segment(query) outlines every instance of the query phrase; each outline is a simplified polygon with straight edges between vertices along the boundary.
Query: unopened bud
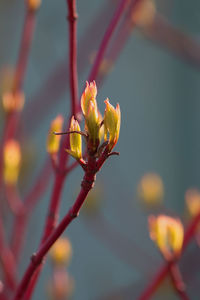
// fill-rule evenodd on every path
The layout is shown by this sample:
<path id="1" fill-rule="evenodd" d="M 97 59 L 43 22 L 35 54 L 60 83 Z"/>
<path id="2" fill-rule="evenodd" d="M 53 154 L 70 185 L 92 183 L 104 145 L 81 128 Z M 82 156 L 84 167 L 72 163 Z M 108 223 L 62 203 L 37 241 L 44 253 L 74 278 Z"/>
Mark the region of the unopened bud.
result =
<path id="1" fill-rule="evenodd" d="M 17 182 L 20 168 L 21 162 L 21 153 L 20 146 L 18 142 L 14 140 L 10 140 L 8 141 L 7 141 L 4 147 L 3 153 L 4 163 L 4 167 L 3 172 L 4 180 L 6 184 L 14 184 Z"/>
<path id="2" fill-rule="evenodd" d="M 70 151 L 68 148 L 66 151 L 75 158 L 78 159 L 80 159 L 82 156 L 82 138 L 80 134 L 78 133 L 71 133 L 70 136 Z M 72 116 L 71 120 L 70 131 L 80 131 L 80 127 L 78 121 L 74 119 L 74 116 Z"/>
<path id="3" fill-rule="evenodd" d="M 165 258 L 165 259 L 170 260 L 174 258 L 176 258 L 180 255 L 183 243 L 184 231 L 184 230 L 183 226 L 181 222 L 178 218 L 174 218 L 163 215 L 159 215 L 158 217 L 152 216 L 149 217 L 149 230 L 151 239 L 156 243 L 157 247 L 158 247 Z"/>
<path id="4" fill-rule="evenodd" d="M 41 0 L 27 0 L 28 9 L 32 11 L 34 11 L 38 10 L 41 4 Z"/>
<path id="5" fill-rule="evenodd" d="M 51 249 L 50 252 L 50 256 L 53 262 L 57 265 L 68 265 L 72 255 L 72 249 L 70 241 L 66 238 L 59 238 L 54 244 Z"/>
<path id="6" fill-rule="evenodd" d="M 97 93 L 97 89 L 95 81 L 91 82 L 90 81 L 90 85 L 87 81 L 86 83 L 86 87 L 82 95 L 81 100 L 81 106 L 84 117 L 85 116 L 87 115 L 89 109 L 90 101 L 92 101 L 94 106 L 97 108 L 96 97 Z"/>
<path id="7" fill-rule="evenodd" d="M 155 17 L 156 12 L 156 8 L 155 3 L 153 0 L 144 0 L 140 2 L 136 10 L 134 10 L 132 15 L 132 19 L 134 23 L 141 27 L 145 27 L 151 24 L 152 24 L 153 21 Z"/>
<path id="8" fill-rule="evenodd" d="M 190 189 L 186 191 L 185 196 L 186 203 L 188 211 L 191 217 L 194 217 L 200 213 L 200 191 L 199 191 L 196 189 Z"/>
<path id="9" fill-rule="evenodd" d="M 120 128 L 121 116 L 120 107 L 118 103 L 115 109 L 109 102 L 109 101 L 108 97 L 105 101 L 106 107 L 104 115 L 104 125 L 105 135 L 105 139 L 107 139 L 107 135 L 109 132 L 109 150 L 111 151 L 112 149 L 116 144 L 118 140 L 119 136 Z"/>
<path id="10" fill-rule="evenodd" d="M 99 120 L 99 115 L 97 109 L 97 108 L 93 103 L 91 100 L 89 103 L 89 106 L 87 116 L 85 120 L 86 122 L 86 126 L 89 136 L 90 140 L 92 140 L 95 144 L 95 141 L 99 141 L 99 131 L 100 127 Z"/>
<path id="11" fill-rule="evenodd" d="M 164 188 L 163 183 L 161 178 L 158 174 L 152 173 L 146 173 L 141 179 L 138 185 L 138 195 L 144 204 L 149 205 L 156 205 L 161 203 L 163 198 L 164 192 Z"/>
<path id="12" fill-rule="evenodd" d="M 5 92 L 2 97 L 2 102 L 4 110 L 8 113 L 15 111 L 21 111 L 23 109 L 25 100 L 24 94 L 21 92 L 11 93 L 13 92 Z"/>
<path id="13" fill-rule="evenodd" d="M 47 145 L 46 143 L 47 148 L 47 152 L 51 154 L 53 154 L 57 153 L 59 149 L 61 136 L 59 135 L 55 135 L 54 132 L 61 132 L 64 120 L 62 116 L 63 115 L 59 115 L 52 121 L 49 132 L 47 139 Z"/>

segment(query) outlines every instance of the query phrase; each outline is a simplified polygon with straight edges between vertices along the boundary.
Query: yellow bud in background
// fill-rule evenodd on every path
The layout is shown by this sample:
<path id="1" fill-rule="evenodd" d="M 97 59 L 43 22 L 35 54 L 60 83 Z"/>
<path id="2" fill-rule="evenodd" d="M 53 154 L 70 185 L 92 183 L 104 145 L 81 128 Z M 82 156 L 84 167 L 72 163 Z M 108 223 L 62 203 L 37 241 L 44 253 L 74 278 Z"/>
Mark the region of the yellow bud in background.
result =
<path id="1" fill-rule="evenodd" d="M 78 159 L 80 159 L 82 156 L 82 138 L 80 134 L 76 133 L 72 133 L 71 135 L 70 133 L 70 150 L 67 149 L 66 151 L 75 158 Z M 74 119 L 74 116 L 72 116 L 71 121 L 70 127 L 70 131 L 80 131 L 80 127 L 78 121 Z"/>
<path id="2" fill-rule="evenodd" d="M 4 163 L 3 174 L 4 180 L 6 184 L 14 184 L 16 183 L 18 179 L 21 162 L 21 153 L 20 146 L 18 142 L 14 140 L 10 140 L 6 142 L 6 143 L 3 150 L 3 155 Z"/>
<path id="3" fill-rule="evenodd" d="M 68 265 L 72 255 L 72 247 L 70 242 L 69 239 L 65 238 L 59 238 L 54 244 L 51 249 L 49 253 L 52 260 L 56 265 Z"/>
<path id="4" fill-rule="evenodd" d="M 24 94 L 21 92 L 11 93 L 13 92 L 5 92 L 2 96 L 2 101 L 3 107 L 5 111 L 5 112 L 9 113 L 15 111 L 21 111 L 23 109 L 25 100 Z"/>
<path id="5" fill-rule="evenodd" d="M 189 213 L 191 217 L 194 217 L 200 213 L 200 191 L 199 191 L 196 189 L 188 189 L 190 190 L 186 191 L 185 196 L 186 205 Z"/>
<path id="6" fill-rule="evenodd" d="M 156 205 L 161 203 L 164 195 L 164 186 L 161 178 L 158 174 L 154 173 L 146 173 L 141 179 L 138 185 L 138 195 L 139 197 L 145 205 L 152 206 Z"/>
<path id="7" fill-rule="evenodd" d="M 86 87 L 82 95 L 81 100 L 81 106 L 84 117 L 85 116 L 87 115 L 89 109 L 90 101 L 92 101 L 94 106 L 97 108 L 96 97 L 97 93 L 97 89 L 95 81 L 91 82 L 90 81 L 90 85 L 87 81 L 86 83 Z"/>
<path id="8" fill-rule="evenodd" d="M 38 10 L 41 4 L 41 0 L 27 0 L 28 8 L 32 11 L 34 11 Z"/>
<path id="9" fill-rule="evenodd" d="M 109 101 L 108 97 L 105 101 L 106 107 L 104 115 L 104 125 L 105 135 L 105 139 L 107 139 L 107 135 L 109 132 L 109 150 L 111 151 L 113 147 L 114 147 L 118 140 L 119 136 L 120 129 L 121 117 L 120 107 L 118 103 L 115 109 L 109 102 Z"/>
<path id="10" fill-rule="evenodd" d="M 165 259 L 170 260 L 179 256 L 182 248 L 184 235 L 184 229 L 180 219 L 167 216 L 163 215 L 159 215 L 158 217 L 152 216 L 149 217 L 149 230 L 151 239 L 156 243 L 157 247 L 158 247 L 165 258 Z"/>
<path id="11" fill-rule="evenodd" d="M 156 8 L 155 3 L 153 0 L 144 0 L 140 2 L 136 10 L 133 11 L 132 17 L 132 21 L 136 24 L 141 27 L 145 27 L 151 24 L 152 24 L 153 21 L 155 17 L 156 12 Z"/>
<path id="12" fill-rule="evenodd" d="M 64 120 L 62 116 L 63 115 L 59 115 L 52 121 L 49 132 L 47 139 L 46 148 L 47 146 L 47 152 L 51 154 L 53 154 L 57 153 L 59 149 L 61 136 L 59 135 L 55 135 L 54 132 L 61 132 Z"/>

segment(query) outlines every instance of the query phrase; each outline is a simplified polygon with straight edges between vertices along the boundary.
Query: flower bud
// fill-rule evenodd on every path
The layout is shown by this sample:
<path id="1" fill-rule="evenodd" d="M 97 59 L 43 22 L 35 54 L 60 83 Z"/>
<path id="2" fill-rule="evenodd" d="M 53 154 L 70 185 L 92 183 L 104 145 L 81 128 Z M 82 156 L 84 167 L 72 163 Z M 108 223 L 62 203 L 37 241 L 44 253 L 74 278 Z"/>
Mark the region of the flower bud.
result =
<path id="1" fill-rule="evenodd" d="M 49 134 L 48 133 L 46 148 L 47 146 L 47 151 L 49 154 L 53 154 L 57 153 L 59 149 L 61 136 L 59 135 L 55 135 L 54 132 L 61 132 L 62 130 L 63 123 L 64 121 L 62 115 L 58 115 L 52 122 L 50 127 Z"/>
<path id="2" fill-rule="evenodd" d="M 21 155 L 20 146 L 18 142 L 14 140 L 10 140 L 6 142 L 6 143 L 3 150 L 4 165 L 3 174 L 4 180 L 6 184 L 14 184 L 17 182 L 20 168 L 21 162 Z"/>
<path id="3" fill-rule="evenodd" d="M 132 21 L 137 25 L 143 28 L 144 28 L 152 24 L 154 20 L 156 13 L 156 8 L 154 0 L 143 0 L 142 2 L 141 0 L 136 10 L 133 11 L 132 17 Z"/>
<path id="4" fill-rule="evenodd" d="M 200 213 L 200 192 L 196 189 L 190 189 L 186 191 L 185 196 L 186 203 L 188 211 L 191 217 L 194 217 Z"/>
<path id="5" fill-rule="evenodd" d="M 159 215 L 158 217 L 152 216 L 149 217 L 149 226 L 150 236 L 151 238 L 156 244 L 165 258 L 165 259 L 170 260 L 179 256 L 182 248 L 184 235 L 184 230 L 183 226 L 181 222 L 178 218 L 174 218 L 163 215 Z"/>
<path id="6" fill-rule="evenodd" d="M 80 159 L 82 156 L 82 138 L 80 134 L 76 133 L 71 133 L 70 136 L 70 150 L 67 149 L 66 151 L 75 158 L 78 159 Z M 70 131 L 80 131 L 80 127 L 78 121 L 74 119 L 74 116 L 72 116 L 71 120 Z"/>
<path id="7" fill-rule="evenodd" d="M 99 141 L 99 131 L 100 127 L 99 120 L 99 115 L 97 109 L 97 108 L 91 100 L 89 103 L 89 106 L 87 116 L 85 122 L 86 120 L 86 127 L 89 135 L 89 139 L 93 141 L 95 143 L 97 141 Z"/>
<path id="8" fill-rule="evenodd" d="M 163 198 L 164 192 L 164 188 L 163 183 L 161 178 L 158 174 L 154 173 L 146 173 L 141 179 L 138 185 L 138 195 L 140 199 L 141 199 L 143 203 L 149 206 L 153 206 L 161 203 Z"/>
<path id="9" fill-rule="evenodd" d="M 54 244 L 51 249 L 50 252 L 50 256 L 53 262 L 57 265 L 68 265 L 72 255 L 72 248 L 69 239 L 65 238 L 59 238 Z"/>
<path id="10" fill-rule="evenodd" d="M 90 102 L 91 100 L 96 108 L 97 108 L 96 97 L 97 93 L 97 89 L 95 81 L 91 82 L 90 81 L 90 85 L 87 81 L 85 90 L 82 95 L 81 100 L 81 106 L 83 114 L 86 117 L 87 114 L 89 109 Z"/>
<path id="11" fill-rule="evenodd" d="M 32 11 L 34 11 L 38 10 L 41 4 L 41 0 L 27 0 L 28 8 Z"/>
<path id="12" fill-rule="evenodd" d="M 105 135 L 105 139 L 107 139 L 107 135 L 109 132 L 109 151 L 110 149 L 110 152 L 117 142 L 119 137 L 120 128 L 121 114 L 119 104 L 117 104 L 116 109 L 109 103 L 109 99 L 107 98 L 105 101 L 106 107 L 104 115 L 104 125 Z"/>
<path id="13" fill-rule="evenodd" d="M 3 107 L 5 111 L 5 112 L 9 113 L 15 111 L 21 111 L 23 109 L 25 100 L 24 94 L 21 92 L 11 93 L 13 92 L 5 92 L 2 97 L 2 101 Z"/>

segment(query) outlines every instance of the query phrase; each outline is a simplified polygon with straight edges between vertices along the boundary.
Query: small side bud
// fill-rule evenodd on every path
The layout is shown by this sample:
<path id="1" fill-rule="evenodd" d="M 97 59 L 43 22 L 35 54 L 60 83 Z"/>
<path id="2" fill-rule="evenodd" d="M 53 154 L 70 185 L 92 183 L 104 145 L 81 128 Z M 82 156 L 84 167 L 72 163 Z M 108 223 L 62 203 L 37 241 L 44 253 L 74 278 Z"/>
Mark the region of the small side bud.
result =
<path id="1" fill-rule="evenodd" d="M 157 246 L 160 250 L 166 260 L 171 260 L 175 258 L 179 257 L 182 248 L 184 235 L 184 229 L 180 219 L 176 218 L 169 217 L 164 215 L 159 215 L 158 217 L 152 216 L 149 217 L 149 230 L 151 239 L 155 242 Z"/>
<path id="2" fill-rule="evenodd" d="M 4 182 L 11 185 L 16 184 L 16 183 L 18 179 L 21 162 L 21 153 L 20 146 L 18 142 L 14 140 L 11 140 L 7 141 L 4 147 L 3 151 L 4 167 L 3 172 Z"/>
<path id="3" fill-rule="evenodd" d="M 59 135 L 55 135 L 54 132 L 61 132 L 64 120 L 62 116 L 63 115 L 59 115 L 52 121 L 49 132 L 47 139 L 46 147 L 49 154 L 53 154 L 57 153 L 59 149 L 61 136 Z"/>
<path id="4" fill-rule="evenodd" d="M 24 94 L 21 92 L 14 93 L 10 92 L 5 92 L 2 97 L 2 101 L 3 107 L 6 113 L 9 113 L 15 111 L 21 111 L 23 109 L 25 100 Z"/>
<path id="5" fill-rule="evenodd" d="M 68 265 L 71 259 L 72 253 L 72 247 L 70 242 L 69 239 L 65 238 L 59 238 L 54 244 L 51 249 L 50 252 L 50 257 L 55 265 Z"/>
<path id="6" fill-rule="evenodd" d="M 86 87 L 82 95 L 81 100 L 81 106 L 84 117 L 85 116 L 87 115 L 89 108 L 90 101 L 92 101 L 95 107 L 97 107 L 96 98 L 97 93 L 97 89 L 95 81 L 91 82 L 90 81 L 90 85 L 87 81 L 86 83 Z"/>
<path id="7" fill-rule="evenodd" d="M 138 26 L 144 28 L 152 24 L 154 20 L 156 13 L 156 8 L 154 0 L 144 0 L 140 2 L 136 10 L 135 9 L 132 15 L 132 21 Z"/>
<path id="8" fill-rule="evenodd" d="M 75 158 L 78 159 L 80 159 L 82 156 L 82 138 L 80 134 L 76 133 L 71 133 L 70 136 L 70 150 L 67 149 L 66 151 Z M 74 119 L 74 116 L 72 116 L 71 120 L 70 131 L 80 131 L 80 127 L 78 121 Z"/>
<path id="9" fill-rule="evenodd" d="M 138 195 L 142 202 L 143 203 L 148 206 L 153 206 L 161 204 L 164 194 L 164 187 L 163 182 L 161 178 L 158 174 L 154 173 L 146 173 L 141 179 L 138 185 Z"/>
<path id="10" fill-rule="evenodd" d="M 41 4 L 41 0 L 27 0 L 28 9 L 32 11 L 33 11 L 33 12 L 38 10 Z"/>
<path id="11" fill-rule="evenodd" d="M 199 191 L 196 189 L 190 189 L 186 191 L 185 196 L 186 205 L 189 213 L 191 217 L 194 217 L 200 213 L 200 191 Z"/>
<path id="12" fill-rule="evenodd" d="M 111 151 L 116 144 L 118 140 L 119 136 L 120 128 L 121 116 L 120 107 L 118 103 L 115 109 L 109 102 L 109 101 L 108 97 L 105 101 L 106 106 L 104 116 L 104 125 L 105 135 L 105 139 L 107 139 L 107 135 L 109 132 L 109 151 Z"/>

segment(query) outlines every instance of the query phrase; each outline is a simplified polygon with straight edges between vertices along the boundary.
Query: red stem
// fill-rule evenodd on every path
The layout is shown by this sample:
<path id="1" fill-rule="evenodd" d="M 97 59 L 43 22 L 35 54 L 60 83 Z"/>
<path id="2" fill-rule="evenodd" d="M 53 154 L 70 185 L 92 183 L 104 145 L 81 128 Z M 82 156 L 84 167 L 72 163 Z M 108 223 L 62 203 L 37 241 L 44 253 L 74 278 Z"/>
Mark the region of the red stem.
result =
<path id="1" fill-rule="evenodd" d="M 179 295 L 180 299 L 185 300 L 189 300 L 189 298 L 186 293 L 185 289 L 185 285 L 182 279 L 182 276 L 179 268 L 175 261 L 173 262 L 170 267 L 169 273 L 170 273 L 171 280 L 174 288 L 177 294 Z"/>
<path id="2" fill-rule="evenodd" d="M 48 238 L 41 246 L 37 253 L 33 255 L 31 261 L 17 290 L 14 300 L 23 299 L 24 294 L 32 277 L 34 273 L 42 262 L 45 256 L 50 248 L 53 244 L 64 231 L 72 221 L 72 220 L 78 216 L 81 207 L 87 196 L 89 192 L 92 188 L 95 180 L 95 175 L 97 171 L 96 168 L 97 164 L 95 158 L 91 157 L 90 156 L 88 164 L 88 168 L 84 176 L 81 190 L 74 204 L 60 223 L 57 227 Z"/>
<path id="3" fill-rule="evenodd" d="M 88 81 L 90 82 L 94 80 L 96 78 L 104 56 L 108 45 L 111 39 L 113 33 L 121 17 L 125 10 L 126 6 L 129 1 L 130 0 L 121 0 L 117 9 L 104 35 L 103 39 L 101 43 L 93 66 L 91 71 L 89 75 Z M 139 0 L 135 0 L 136 3 Z"/>
<path id="4" fill-rule="evenodd" d="M 0 218 L 0 256 L 2 267 L 4 272 L 5 280 L 5 286 L 7 285 L 12 290 L 15 288 L 16 284 L 15 278 L 16 272 L 16 267 L 14 258 L 12 253 L 10 249 L 6 243 L 4 232 L 4 228 L 3 223 L 1 217 Z"/>
<path id="5" fill-rule="evenodd" d="M 169 262 L 167 263 L 161 267 L 153 279 L 147 287 L 142 293 L 142 295 L 137 299 L 140 300 L 147 300 L 151 298 L 153 294 L 160 285 L 165 278 L 167 276 L 170 269 L 171 262 L 170 264 Z M 184 237 L 182 252 L 183 252 L 189 243 L 193 236 L 200 221 L 200 212 L 191 222 L 186 231 Z"/>
<path id="6" fill-rule="evenodd" d="M 27 67 L 28 60 L 34 33 L 35 23 L 35 11 L 31 10 L 27 8 L 26 11 L 25 19 L 24 23 L 22 36 L 19 53 L 16 69 L 14 81 L 14 85 L 13 92 L 16 92 L 21 90 L 23 86 L 24 82 L 25 74 Z"/>
<path id="7" fill-rule="evenodd" d="M 71 111 L 75 118 L 77 117 L 78 99 L 78 85 L 77 64 L 77 20 L 78 16 L 76 10 L 76 1 L 74 0 L 67 0 L 68 8 L 69 34 L 69 60 L 70 78 L 70 82 L 71 102 Z"/>

